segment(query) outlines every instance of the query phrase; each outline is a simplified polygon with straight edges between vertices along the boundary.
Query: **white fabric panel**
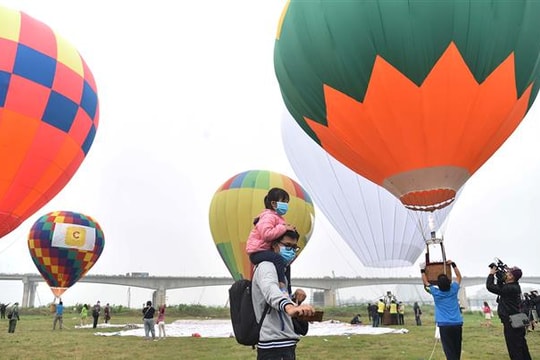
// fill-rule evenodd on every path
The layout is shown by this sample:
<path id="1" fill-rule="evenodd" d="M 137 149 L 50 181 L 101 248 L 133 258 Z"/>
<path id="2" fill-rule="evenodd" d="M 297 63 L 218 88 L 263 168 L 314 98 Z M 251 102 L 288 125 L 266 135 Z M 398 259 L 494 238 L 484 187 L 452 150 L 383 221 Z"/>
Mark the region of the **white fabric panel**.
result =
<path id="1" fill-rule="evenodd" d="M 85 250 L 92 251 L 95 245 L 96 235 L 95 228 L 80 225 L 61 223 L 55 223 L 54 230 L 51 242 L 51 246 L 58 247 L 79 249 L 80 250 Z"/>

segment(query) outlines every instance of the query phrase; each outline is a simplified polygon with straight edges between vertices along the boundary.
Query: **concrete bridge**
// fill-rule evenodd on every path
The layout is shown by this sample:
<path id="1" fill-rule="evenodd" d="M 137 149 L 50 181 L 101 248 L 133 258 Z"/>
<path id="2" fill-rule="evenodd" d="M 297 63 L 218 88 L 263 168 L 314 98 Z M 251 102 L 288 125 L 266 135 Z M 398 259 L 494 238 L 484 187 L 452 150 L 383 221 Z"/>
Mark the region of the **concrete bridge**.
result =
<path id="1" fill-rule="evenodd" d="M 144 273 L 134 273 L 123 275 L 87 275 L 78 282 L 97 283 L 154 289 L 153 303 L 163 303 L 166 298 L 166 290 L 171 289 L 231 285 L 234 280 L 230 277 L 184 277 L 162 276 L 149 276 Z M 421 277 L 400 277 L 388 278 L 376 277 L 372 278 L 354 277 L 325 277 L 321 278 L 294 278 L 294 286 L 322 290 L 324 294 L 324 306 L 336 306 L 336 290 L 344 288 L 375 285 L 396 285 L 400 284 L 417 285 L 422 284 Z M 26 307 L 34 307 L 37 284 L 44 281 L 40 274 L 0 274 L 0 280 L 14 280 L 23 282 L 23 298 L 21 306 Z M 479 277 L 462 277 L 462 290 L 460 297 L 462 304 L 466 304 L 466 298 L 465 287 L 485 284 L 486 276 Z M 520 283 L 540 284 L 540 276 L 529 276 L 521 278 Z"/>

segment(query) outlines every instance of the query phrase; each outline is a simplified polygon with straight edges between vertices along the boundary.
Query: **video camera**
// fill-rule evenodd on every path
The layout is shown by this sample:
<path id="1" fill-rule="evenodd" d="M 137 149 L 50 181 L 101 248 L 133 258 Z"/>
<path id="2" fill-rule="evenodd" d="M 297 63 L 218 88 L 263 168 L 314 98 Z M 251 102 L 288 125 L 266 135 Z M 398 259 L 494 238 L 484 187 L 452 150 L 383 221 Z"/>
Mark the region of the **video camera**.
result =
<path id="1" fill-rule="evenodd" d="M 489 268 L 496 268 L 496 272 L 495 275 L 497 279 L 498 283 L 504 283 L 506 275 L 506 271 L 508 270 L 508 266 L 502 262 L 499 258 L 495 257 L 494 260 L 496 261 L 489 264 Z"/>

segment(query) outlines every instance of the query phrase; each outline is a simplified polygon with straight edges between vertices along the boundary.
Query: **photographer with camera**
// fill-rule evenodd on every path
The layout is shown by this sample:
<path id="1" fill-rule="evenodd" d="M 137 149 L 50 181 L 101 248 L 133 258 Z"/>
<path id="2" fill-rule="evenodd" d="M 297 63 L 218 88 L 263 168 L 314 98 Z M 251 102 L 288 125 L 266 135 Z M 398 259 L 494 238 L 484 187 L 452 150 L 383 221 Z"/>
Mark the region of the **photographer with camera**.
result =
<path id="1" fill-rule="evenodd" d="M 513 327 L 510 320 L 510 315 L 516 314 L 520 312 L 521 290 L 518 280 L 522 277 L 522 271 L 517 267 L 509 267 L 497 259 L 497 263 L 490 263 L 490 271 L 486 281 L 486 287 L 488 291 L 497 295 L 497 301 L 498 305 L 497 310 L 498 315 L 503 325 L 505 340 L 510 359 L 515 360 L 530 360 L 531 358 L 525 337 L 526 333 L 526 327 Z M 498 280 L 495 284 L 495 276 Z"/>

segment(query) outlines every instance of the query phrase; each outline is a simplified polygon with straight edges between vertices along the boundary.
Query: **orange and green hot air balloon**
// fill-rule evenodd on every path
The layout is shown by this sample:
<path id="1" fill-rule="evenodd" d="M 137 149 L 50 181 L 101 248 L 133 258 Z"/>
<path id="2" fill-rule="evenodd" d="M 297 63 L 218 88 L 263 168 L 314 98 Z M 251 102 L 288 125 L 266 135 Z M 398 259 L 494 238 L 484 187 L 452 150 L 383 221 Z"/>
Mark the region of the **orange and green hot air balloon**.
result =
<path id="1" fill-rule="evenodd" d="M 407 208 L 432 212 L 451 203 L 462 186 L 491 156 L 516 129 L 532 105 L 540 87 L 540 1 L 412 0 L 352 0 L 348 1 L 332 0 L 313 1 L 289 0 L 279 22 L 274 54 L 275 70 L 285 104 L 291 114 L 308 135 L 336 159 L 357 173 L 384 187 L 398 198 Z"/>
<path id="2" fill-rule="evenodd" d="M 69 211 L 55 211 L 40 217 L 31 228 L 28 238 L 28 247 L 33 261 L 42 276 L 49 286 L 56 297 L 60 297 L 65 291 L 83 277 L 94 265 L 100 256 L 104 248 L 104 234 L 98 222 L 88 215 Z"/>
<path id="3" fill-rule="evenodd" d="M 98 126 L 99 110 L 96 84 L 92 74 L 77 50 L 63 38 L 46 25 L 22 12 L 0 7 L 0 237 L 8 234 L 47 203 L 62 190 L 77 170 L 91 148 Z"/>
<path id="4" fill-rule="evenodd" d="M 264 208 L 264 198 L 271 188 L 278 187 L 287 191 L 290 197 L 288 213 L 284 216 L 288 223 L 295 225 L 300 235 L 299 244 L 301 248 L 300 253 L 307 243 L 312 233 L 314 225 L 314 207 L 311 199 L 307 192 L 296 182 L 287 176 L 274 172 L 262 170 L 251 170 L 235 175 L 218 188 L 213 197 L 210 205 L 209 218 L 211 232 L 218 251 L 232 276 L 236 280 L 243 279 L 251 279 L 252 273 L 252 265 L 246 252 L 246 242 L 253 225 L 253 220 Z"/>

